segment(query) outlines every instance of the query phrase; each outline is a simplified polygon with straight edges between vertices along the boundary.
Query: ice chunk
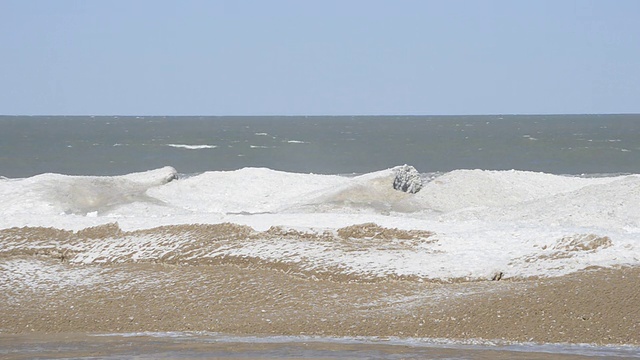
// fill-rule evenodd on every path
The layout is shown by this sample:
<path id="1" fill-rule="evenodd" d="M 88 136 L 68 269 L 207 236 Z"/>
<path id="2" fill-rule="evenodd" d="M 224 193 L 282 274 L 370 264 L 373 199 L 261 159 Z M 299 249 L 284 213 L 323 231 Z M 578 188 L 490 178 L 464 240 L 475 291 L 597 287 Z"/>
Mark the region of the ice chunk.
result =
<path id="1" fill-rule="evenodd" d="M 417 193 L 422 188 L 423 184 L 422 180 L 418 171 L 414 167 L 405 164 L 394 169 L 395 171 L 395 178 L 393 184 L 394 189 L 409 193 Z"/>

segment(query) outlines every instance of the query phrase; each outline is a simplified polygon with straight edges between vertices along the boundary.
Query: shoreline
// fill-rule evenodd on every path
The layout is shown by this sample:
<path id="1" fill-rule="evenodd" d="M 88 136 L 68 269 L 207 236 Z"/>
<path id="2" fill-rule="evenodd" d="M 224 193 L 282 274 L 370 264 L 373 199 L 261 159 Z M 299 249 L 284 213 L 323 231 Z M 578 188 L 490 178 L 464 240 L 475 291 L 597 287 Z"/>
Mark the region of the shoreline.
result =
<path id="1" fill-rule="evenodd" d="M 114 333 L 186 331 L 200 331 L 243 336 L 273 336 L 380 337 L 448 339 L 456 340 L 479 339 L 514 342 L 613 345 L 640 345 L 640 267 L 587 270 L 556 278 L 442 284 L 400 280 L 390 280 L 372 283 L 311 278 L 260 267 L 225 265 L 172 266 L 140 263 L 78 266 L 28 256 L 24 261 L 37 261 L 35 267 L 41 269 L 51 266 L 55 273 L 60 266 L 71 272 L 90 268 L 100 272 L 100 281 L 86 284 L 52 280 L 51 286 L 19 288 L 9 286 L 0 295 L 0 335 L 22 334 Z"/>
<path id="2" fill-rule="evenodd" d="M 549 360 L 568 359 L 572 360 L 600 358 L 606 359 L 623 358 L 636 358 L 640 356 L 639 348 L 631 346 L 603 346 L 559 344 L 502 343 L 469 341 L 465 343 L 427 339 L 399 339 L 308 337 L 245 337 L 193 332 L 189 333 L 82 334 L 24 335 L 0 336 L 0 353 L 8 359 L 30 359 L 36 354 L 41 358 L 165 358 L 188 359 L 196 358 L 257 359 L 285 358 L 290 359 L 397 359 L 399 355 L 404 359 L 488 359 L 499 360 L 530 359 Z"/>

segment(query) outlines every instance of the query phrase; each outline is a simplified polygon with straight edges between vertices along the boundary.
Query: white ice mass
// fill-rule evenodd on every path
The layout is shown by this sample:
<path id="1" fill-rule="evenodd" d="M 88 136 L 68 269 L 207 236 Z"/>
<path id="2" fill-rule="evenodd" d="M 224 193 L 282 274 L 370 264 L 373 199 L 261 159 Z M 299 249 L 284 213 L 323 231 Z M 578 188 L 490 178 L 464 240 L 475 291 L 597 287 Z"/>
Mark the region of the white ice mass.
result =
<path id="1" fill-rule="evenodd" d="M 234 171 L 213 171 L 177 180 L 176 170 L 169 167 L 141 173 L 109 177 L 45 174 L 23 179 L 0 179 L 0 229 L 28 226 L 38 226 L 74 230 L 115 222 L 124 232 L 168 225 L 232 223 L 253 228 L 252 240 L 230 239 L 224 246 L 219 242 L 192 255 L 202 257 L 231 256 L 252 257 L 272 261 L 289 262 L 305 269 L 321 271 L 326 269 L 370 276 L 411 276 L 439 280 L 462 279 L 489 279 L 498 271 L 505 277 L 557 276 L 594 266 L 612 267 L 640 264 L 640 175 L 588 178 L 519 171 L 456 170 L 426 181 L 412 167 L 402 166 L 354 177 L 290 173 L 261 168 L 246 168 Z M 171 236 L 127 233 L 107 241 L 91 239 L 73 245 L 75 262 L 142 260 L 192 247 L 198 239 L 186 232 Z M 429 231 L 433 234 L 427 239 L 394 239 L 372 235 L 361 238 L 341 238 L 336 234 L 339 228 L 371 222 L 388 229 Z M 264 236 L 260 233 L 274 227 L 316 234 L 333 234 L 338 241 L 329 237 Z M 31 245 L 6 237 L 0 245 L 0 251 Z M 40 238 L 39 246 L 58 246 Z"/>

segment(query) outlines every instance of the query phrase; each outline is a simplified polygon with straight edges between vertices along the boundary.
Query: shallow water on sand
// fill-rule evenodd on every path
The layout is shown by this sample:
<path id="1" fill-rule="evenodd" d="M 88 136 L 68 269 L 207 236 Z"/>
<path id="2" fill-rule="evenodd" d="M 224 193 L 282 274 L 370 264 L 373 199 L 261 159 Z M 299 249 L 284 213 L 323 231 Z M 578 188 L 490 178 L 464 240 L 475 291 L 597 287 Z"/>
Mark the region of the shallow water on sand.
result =
<path id="1" fill-rule="evenodd" d="M 0 335 L 0 355 L 6 359 L 59 358 L 88 359 L 192 359 L 205 358 L 240 359 L 381 359 L 593 359 L 640 358 L 640 347 L 600 347 L 587 345 L 539 344 L 515 344 L 468 341 L 464 343 L 426 339 L 335 338 L 311 337 L 250 337 L 228 336 L 211 333 L 176 332 L 172 333 L 135 333 L 84 335 L 72 334 L 50 335 Z"/>

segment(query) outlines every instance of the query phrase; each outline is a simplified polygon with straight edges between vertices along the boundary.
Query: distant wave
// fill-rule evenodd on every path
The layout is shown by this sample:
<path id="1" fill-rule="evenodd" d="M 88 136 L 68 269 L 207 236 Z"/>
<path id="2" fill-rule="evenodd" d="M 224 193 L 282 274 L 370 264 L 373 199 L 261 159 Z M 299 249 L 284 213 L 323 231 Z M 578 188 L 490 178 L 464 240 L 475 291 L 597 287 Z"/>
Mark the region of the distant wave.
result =
<path id="1" fill-rule="evenodd" d="M 210 149 L 217 148 L 217 146 L 215 145 L 196 145 L 176 144 L 165 144 L 168 146 L 176 148 L 180 148 L 192 150 L 205 149 Z"/>

